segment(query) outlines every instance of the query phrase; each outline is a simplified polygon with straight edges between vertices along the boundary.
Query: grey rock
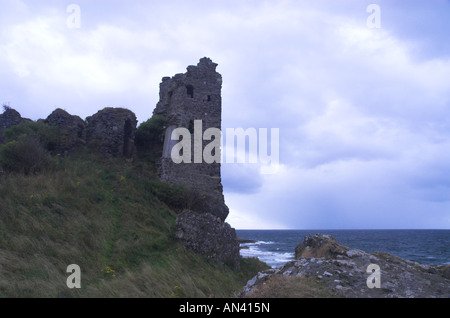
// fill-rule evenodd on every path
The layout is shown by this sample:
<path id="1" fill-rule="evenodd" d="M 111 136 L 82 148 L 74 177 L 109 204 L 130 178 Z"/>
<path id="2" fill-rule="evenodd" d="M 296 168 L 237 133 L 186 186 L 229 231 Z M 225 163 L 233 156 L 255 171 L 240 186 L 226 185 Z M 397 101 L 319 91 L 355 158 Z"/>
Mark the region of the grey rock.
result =
<path id="1" fill-rule="evenodd" d="M 320 234 L 310 235 L 306 236 L 303 242 L 298 245 L 295 249 L 295 258 L 306 257 L 319 257 L 328 258 L 332 257 L 335 258 L 341 255 L 345 255 L 349 252 L 349 248 L 341 245 L 332 237 L 328 235 Z"/>

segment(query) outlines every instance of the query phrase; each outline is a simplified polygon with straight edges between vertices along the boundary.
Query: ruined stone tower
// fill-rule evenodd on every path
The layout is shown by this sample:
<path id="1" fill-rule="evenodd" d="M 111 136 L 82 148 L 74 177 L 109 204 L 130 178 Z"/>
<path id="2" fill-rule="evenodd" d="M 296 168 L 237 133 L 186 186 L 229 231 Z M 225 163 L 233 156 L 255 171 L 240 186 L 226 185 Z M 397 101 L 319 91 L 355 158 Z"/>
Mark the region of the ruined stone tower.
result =
<path id="1" fill-rule="evenodd" d="M 202 120 L 202 133 L 209 128 L 216 128 L 221 129 L 221 97 L 222 77 L 216 70 L 217 64 L 213 63 L 210 59 L 205 57 L 200 60 L 197 66 L 188 66 L 185 74 L 177 74 L 173 77 L 164 77 L 160 85 L 160 99 L 154 111 L 154 115 L 162 115 L 168 119 L 168 126 L 165 134 L 164 147 L 159 169 L 160 177 L 163 181 L 176 184 L 182 184 L 193 190 L 202 204 L 196 208 L 196 212 L 209 213 L 219 217 L 224 222 L 229 212 L 224 200 L 222 189 L 220 170 L 220 163 L 207 163 L 203 160 L 199 163 L 185 163 L 175 164 L 171 157 L 171 150 L 178 141 L 171 140 L 171 133 L 176 128 L 184 127 L 192 133 L 192 143 L 194 139 L 193 133 L 194 121 Z M 203 141 L 203 148 L 208 142 Z"/>

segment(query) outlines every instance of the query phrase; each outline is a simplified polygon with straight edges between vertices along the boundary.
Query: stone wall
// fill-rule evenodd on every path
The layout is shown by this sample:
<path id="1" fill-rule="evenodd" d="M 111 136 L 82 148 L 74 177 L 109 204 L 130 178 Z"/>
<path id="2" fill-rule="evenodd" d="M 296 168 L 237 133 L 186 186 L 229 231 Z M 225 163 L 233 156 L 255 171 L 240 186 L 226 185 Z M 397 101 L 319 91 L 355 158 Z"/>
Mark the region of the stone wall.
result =
<path id="1" fill-rule="evenodd" d="M 59 138 L 59 142 L 55 151 L 62 154 L 75 150 L 81 146 L 85 145 L 86 137 L 86 124 L 80 117 L 76 116 L 70 114 L 64 110 L 58 108 L 49 115 L 44 121 L 44 122 L 50 126 L 54 126 L 58 128 L 60 133 Z"/>
<path id="2" fill-rule="evenodd" d="M 105 157 L 124 158 L 132 158 L 135 154 L 135 137 L 137 122 L 136 116 L 132 111 L 121 108 L 106 108 L 89 117 L 84 121 L 79 117 L 70 114 L 64 110 L 58 108 L 49 115 L 43 122 L 50 126 L 57 127 L 59 131 L 58 140 L 55 151 L 62 155 L 74 151 L 82 146 L 87 145 L 92 149 L 99 152 Z M 0 115 L 0 142 L 3 142 L 1 135 L 4 129 L 14 126 L 26 121 L 32 121 L 27 119 L 23 119 L 18 112 L 10 108 L 6 108 L 4 113 Z"/>
<path id="3" fill-rule="evenodd" d="M 108 157 L 117 157 L 132 158 L 135 152 L 134 140 L 136 131 L 137 121 L 135 114 L 129 110 L 121 108 L 106 108 L 91 116 L 86 118 L 87 125 L 86 130 L 86 142 L 96 144 L 101 153 Z"/>

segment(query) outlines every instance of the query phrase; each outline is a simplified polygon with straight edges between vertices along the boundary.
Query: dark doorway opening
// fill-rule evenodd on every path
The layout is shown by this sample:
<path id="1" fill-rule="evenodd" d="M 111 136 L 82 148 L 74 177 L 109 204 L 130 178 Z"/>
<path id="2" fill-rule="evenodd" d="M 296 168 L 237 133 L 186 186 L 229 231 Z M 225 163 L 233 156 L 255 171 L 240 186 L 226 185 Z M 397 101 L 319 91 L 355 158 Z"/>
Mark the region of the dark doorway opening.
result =
<path id="1" fill-rule="evenodd" d="M 188 85 L 186 86 L 187 92 L 188 97 L 193 98 L 194 98 L 194 87 L 192 85 Z"/>

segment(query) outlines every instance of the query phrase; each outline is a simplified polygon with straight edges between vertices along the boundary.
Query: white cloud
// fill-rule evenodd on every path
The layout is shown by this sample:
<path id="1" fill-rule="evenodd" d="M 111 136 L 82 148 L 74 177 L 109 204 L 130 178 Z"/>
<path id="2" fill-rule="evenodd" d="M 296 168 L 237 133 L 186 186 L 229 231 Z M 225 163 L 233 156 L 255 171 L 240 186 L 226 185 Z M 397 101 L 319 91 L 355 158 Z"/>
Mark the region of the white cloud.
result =
<path id="1" fill-rule="evenodd" d="M 255 229 L 261 230 L 259 229 L 288 229 L 289 227 L 279 221 L 275 221 L 267 218 L 258 216 L 258 213 L 254 214 L 248 211 L 238 211 L 231 209 L 228 217 L 226 221 L 228 223 L 233 227 L 237 229 L 244 229 L 248 230 Z"/>
<path id="2" fill-rule="evenodd" d="M 145 51 L 153 51 L 157 45 L 152 41 L 159 36 L 155 33 L 145 31 L 138 35 L 132 31 L 109 25 L 101 25 L 92 30 L 70 30 L 65 27 L 65 21 L 61 15 L 37 17 L 23 23 L 13 24 L 4 30 L 1 43 L 0 64 L 5 66 L 4 72 L 10 77 L 20 79 L 25 100 L 33 100 L 40 108 L 30 112 L 36 120 L 38 114 L 44 117 L 49 114 L 53 107 L 69 107 L 68 111 L 83 116 L 91 115 L 93 106 L 99 109 L 106 106 L 144 107 L 139 113 L 141 121 L 149 118 L 157 99 L 158 84 L 161 78 L 162 67 L 169 66 L 167 62 L 160 63 L 156 60 L 145 60 L 142 56 Z M 140 96 L 140 105 L 133 105 L 136 101 L 135 96 Z M 97 106 L 91 104 L 101 100 Z"/>

